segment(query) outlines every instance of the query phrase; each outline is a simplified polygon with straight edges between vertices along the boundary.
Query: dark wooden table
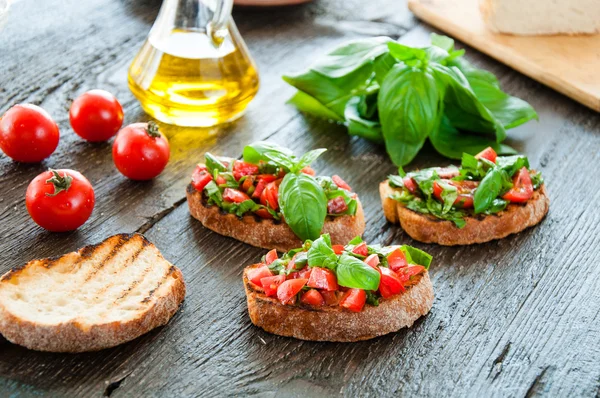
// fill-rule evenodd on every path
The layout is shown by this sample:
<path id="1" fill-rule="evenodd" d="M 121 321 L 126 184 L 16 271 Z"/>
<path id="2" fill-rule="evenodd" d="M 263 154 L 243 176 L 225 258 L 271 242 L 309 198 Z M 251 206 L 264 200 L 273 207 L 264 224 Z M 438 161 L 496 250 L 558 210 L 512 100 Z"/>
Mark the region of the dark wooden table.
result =
<path id="1" fill-rule="evenodd" d="M 537 227 L 497 242 L 460 248 L 447 248 L 413 242 L 397 227 L 385 223 L 376 185 L 395 169 L 382 148 L 347 135 L 343 127 L 305 117 L 284 102 L 293 91 L 279 78 L 283 73 L 302 69 L 317 55 L 350 38 L 385 35 L 413 44 L 425 43 L 431 30 L 409 14 L 403 1 L 323 0 L 299 7 L 266 9 L 237 8 L 233 15 L 259 67 L 262 87 L 245 116 L 231 126 L 206 130 L 168 128 L 173 157 L 164 173 L 153 182 L 137 183 L 123 178 L 111 164 L 111 143 L 89 144 L 76 137 L 67 122 L 70 99 L 91 88 L 104 88 L 116 94 L 124 106 L 126 123 L 148 119 L 126 86 L 126 70 L 152 24 L 161 1 L 81 0 L 45 1 L 24 0 L 14 4 L 0 39 L 0 112 L 17 103 L 30 102 L 45 107 L 59 123 L 62 135 L 58 150 L 40 165 L 16 164 L 0 154 L 0 273 L 35 258 L 58 255 L 122 232 L 143 232 L 184 274 L 189 292 L 180 312 L 166 326 L 122 346 L 95 353 L 75 355 L 59 355 L 29 351 L 0 338 L 0 396 L 212 396 L 235 395 L 282 396 L 465 396 L 598 396 L 600 392 L 600 219 L 599 204 L 600 115 L 468 48 L 468 59 L 498 75 L 505 90 L 534 104 L 541 119 L 510 132 L 510 144 L 529 155 L 533 165 L 544 172 L 552 202 L 549 216 Z M 314 167 L 321 173 L 344 175 L 363 200 L 368 222 L 365 237 L 371 242 L 415 244 L 435 255 L 431 271 L 436 297 L 431 313 L 409 329 L 369 341 L 354 344 L 312 343 L 270 335 L 253 326 L 248 318 L 241 276 L 242 267 L 258 260 L 264 251 L 212 233 L 189 216 L 184 191 L 194 165 L 206 151 L 237 157 L 246 143 L 260 139 L 284 144 L 299 152 L 318 147 L 330 148 Z M 24 194 L 30 180 L 48 167 L 78 169 L 93 183 L 98 199 L 91 219 L 76 232 L 61 234 L 46 233 L 32 222 L 25 209 Z M 427 148 L 411 167 L 435 165 L 446 161 Z"/>

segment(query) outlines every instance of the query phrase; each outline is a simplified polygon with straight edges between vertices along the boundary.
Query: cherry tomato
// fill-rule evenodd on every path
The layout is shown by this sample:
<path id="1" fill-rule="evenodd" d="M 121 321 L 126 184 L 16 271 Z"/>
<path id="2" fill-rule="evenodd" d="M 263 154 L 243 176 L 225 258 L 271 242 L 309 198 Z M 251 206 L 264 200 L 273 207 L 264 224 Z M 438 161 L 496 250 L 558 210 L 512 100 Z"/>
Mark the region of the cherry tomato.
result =
<path id="1" fill-rule="evenodd" d="M 413 178 L 409 177 L 404 177 L 403 180 L 403 184 L 404 186 L 410 193 L 415 194 L 417 191 L 418 186 L 417 185 Z"/>
<path id="2" fill-rule="evenodd" d="M 307 285 L 310 287 L 321 289 L 328 291 L 334 291 L 338 289 L 338 285 L 337 280 L 335 273 L 328 269 L 317 267 L 313 267 Z"/>
<path id="3" fill-rule="evenodd" d="M 58 126 L 44 109 L 31 104 L 21 104 L 14 106 L 7 111 L 0 120 L 0 148 L 7 156 L 16 161 L 20 162 L 33 163 L 40 162 L 52 154 L 58 145 L 60 135 Z"/>
<path id="4" fill-rule="evenodd" d="M 513 186 L 504 196 L 503 194 L 503 199 L 508 200 L 511 202 L 519 203 L 523 203 L 528 201 L 533 195 L 534 190 L 529 171 L 524 167 L 517 172 L 513 178 Z"/>
<path id="5" fill-rule="evenodd" d="M 56 232 L 73 231 L 85 223 L 92 213 L 95 202 L 94 190 L 91 184 L 83 175 L 76 171 L 68 169 L 50 170 L 42 173 L 32 180 L 26 191 L 26 207 L 31 217 L 39 226 L 50 231 Z"/>
<path id="6" fill-rule="evenodd" d="M 318 291 L 314 289 L 310 289 L 303 294 L 302 295 L 300 299 L 300 302 L 307 305 L 314 306 L 322 306 L 326 303 L 323 297 Z"/>
<path id="7" fill-rule="evenodd" d="M 273 219 L 273 217 L 271 213 L 266 209 L 264 208 L 262 208 L 255 211 L 255 214 L 262 218 L 267 219 Z"/>
<path id="8" fill-rule="evenodd" d="M 402 268 L 397 271 L 397 276 L 401 279 L 403 283 L 408 281 L 411 277 L 422 273 L 425 271 L 425 267 L 420 265 L 410 265 L 412 266 Z"/>
<path id="9" fill-rule="evenodd" d="M 316 173 L 314 169 L 313 170 L 310 166 L 306 166 L 300 171 L 303 173 L 308 175 L 315 176 Z"/>
<path id="10" fill-rule="evenodd" d="M 212 174 L 210 174 L 205 166 L 197 166 L 192 176 L 192 184 L 197 191 L 202 192 L 208 183 L 213 180 Z"/>
<path id="11" fill-rule="evenodd" d="M 254 176 L 247 176 L 244 180 L 241 187 L 243 191 L 247 192 L 251 189 L 250 188 L 254 186 L 254 182 L 255 178 Z"/>
<path id="12" fill-rule="evenodd" d="M 223 185 L 227 183 L 227 180 L 220 174 L 218 174 L 216 178 L 216 184 L 219 185 Z"/>
<path id="13" fill-rule="evenodd" d="M 113 160 L 118 170 L 125 176 L 134 180 L 149 180 L 159 175 L 163 170 L 168 162 L 170 154 L 168 142 L 166 138 L 159 130 L 157 124 L 153 122 L 147 123 L 135 123 L 127 126 L 119 132 L 113 144 Z"/>
<path id="14" fill-rule="evenodd" d="M 222 197 L 223 195 L 223 200 L 230 202 L 237 203 L 241 203 L 247 200 L 251 200 L 249 196 L 245 193 L 239 190 L 231 188 L 225 188 Z"/>
<path id="15" fill-rule="evenodd" d="M 260 200 L 263 205 L 271 208 L 276 211 L 279 207 L 278 200 L 278 185 L 276 180 L 267 184 L 261 195 Z"/>
<path id="16" fill-rule="evenodd" d="M 287 280 L 280 285 L 277 289 L 277 297 L 279 301 L 283 304 L 291 304 L 295 303 L 296 296 L 306 284 L 308 279 L 293 279 Z"/>
<path id="17" fill-rule="evenodd" d="M 327 210 L 328 214 L 340 214 L 344 212 L 348 209 L 348 206 L 342 196 L 338 196 L 328 201 Z"/>
<path id="18" fill-rule="evenodd" d="M 496 162 L 497 154 L 493 148 L 489 147 L 487 147 L 476 155 L 475 156 L 476 159 L 486 159 L 494 163 Z"/>
<path id="19" fill-rule="evenodd" d="M 380 262 L 379 257 L 376 253 L 370 255 L 363 261 L 367 264 L 373 268 L 378 269 L 378 266 Z"/>
<path id="20" fill-rule="evenodd" d="M 268 265 L 278 259 L 278 257 L 276 249 L 273 249 L 269 251 L 265 257 L 265 263 Z"/>
<path id="21" fill-rule="evenodd" d="M 333 175 L 332 178 L 333 181 L 338 187 L 339 188 L 349 191 L 351 191 L 351 187 L 340 177 L 337 175 Z"/>
<path id="22" fill-rule="evenodd" d="M 380 280 L 379 290 L 383 298 L 388 298 L 401 292 L 405 290 L 402 280 L 397 276 L 395 272 L 390 269 L 386 267 L 381 267 L 380 270 L 381 277 Z"/>
<path id="23" fill-rule="evenodd" d="M 247 274 L 249 281 L 259 286 L 261 286 L 261 279 L 270 276 L 272 276 L 272 272 L 269 269 L 267 265 L 261 265 L 261 266 L 250 269 Z"/>
<path id="24" fill-rule="evenodd" d="M 239 180 L 241 177 L 251 175 L 258 174 L 259 168 L 257 165 L 255 165 L 241 161 L 235 159 L 233 166 L 233 175 L 236 180 Z"/>
<path id="25" fill-rule="evenodd" d="M 320 293 L 324 300 L 326 305 L 331 306 L 335 306 L 339 304 L 341 292 L 337 291 L 321 291 Z"/>
<path id="26" fill-rule="evenodd" d="M 352 252 L 359 255 L 364 256 L 366 257 L 368 254 L 368 250 L 367 245 L 365 242 L 361 242 L 361 243 L 353 248 Z"/>
<path id="27" fill-rule="evenodd" d="M 338 255 L 342 254 L 344 250 L 344 246 L 342 245 L 332 245 L 332 248 L 335 254 Z"/>
<path id="28" fill-rule="evenodd" d="M 123 119 L 123 110 L 121 105 L 117 99 L 110 93 L 104 90 L 97 89 L 86 92 L 73 101 L 69 113 L 71 126 L 77 135 L 86 140 L 92 142 L 98 142 L 105 141 L 111 138 L 118 132 L 122 125 Z"/>
<path id="29" fill-rule="evenodd" d="M 340 306 L 354 312 L 360 312 L 364 306 L 366 302 L 366 292 L 361 289 L 351 288 L 346 291 L 342 297 L 340 301 Z"/>
<path id="30" fill-rule="evenodd" d="M 388 255 L 387 258 L 389 268 L 397 272 L 400 268 L 407 267 L 408 263 L 405 255 L 403 251 L 398 248 Z"/>
<path id="31" fill-rule="evenodd" d="M 269 297 L 276 296 L 278 288 L 286 279 L 285 275 L 278 275 L 274 276 L 263 277 L 260 281 L 265 293 Z"/>
<path id="32" fill-rule="evenodd" d="M 458 195 L 454 202 L 454 206 L 462 208 L 473 208 L 474 200 L 473 194 L 476 187 L 478 183 L 470 181 L 458 181 L 444 180 L 448 183 L 453 186 L 457 187 Z M 438 200 L 442 201 L 442 195 L 443 189 L 438 181 L 434 181 L 433 186 L 433 194 Z"/>

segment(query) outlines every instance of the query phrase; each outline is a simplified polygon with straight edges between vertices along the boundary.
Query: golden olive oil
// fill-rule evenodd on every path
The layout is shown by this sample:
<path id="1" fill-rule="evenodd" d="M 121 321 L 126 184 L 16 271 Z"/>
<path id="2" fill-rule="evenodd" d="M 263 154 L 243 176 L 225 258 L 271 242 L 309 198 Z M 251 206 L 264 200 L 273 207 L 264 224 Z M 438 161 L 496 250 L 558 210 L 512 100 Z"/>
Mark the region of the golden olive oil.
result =
<path id="1" fill-rule="evenodd" d="M 236 42 L 236 30 L 226 37 L 218 47 L 206 33 L 177 30 L 173 30 L 169 36 L 154 40 L 151 34 L 130 66 L 128 79 L 130 89 L 140 102 L 145 111 L 160 121 L 181 126 L 210 126 L 234 120 L 239 117 L 258 91 L 259 81 L 257 72 L 242 41 Z"/>

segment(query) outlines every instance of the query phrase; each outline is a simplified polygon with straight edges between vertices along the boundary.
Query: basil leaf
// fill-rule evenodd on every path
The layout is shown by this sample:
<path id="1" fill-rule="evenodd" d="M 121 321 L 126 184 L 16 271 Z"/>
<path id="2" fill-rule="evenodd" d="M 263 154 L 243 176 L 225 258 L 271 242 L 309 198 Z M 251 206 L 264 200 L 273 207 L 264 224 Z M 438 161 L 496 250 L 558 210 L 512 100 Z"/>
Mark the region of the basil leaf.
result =
<path id="1" fill-rule="evenodd" d="M 532 184 L 534 189 L 535 190 L 539 189 L 544 182 L 544 180 L 541 174 L 539 171 L 532 174 L 531 175 Z"/>
<path id="2" fill-rule="evenodd" d="M 411 246 L 404 245 L 400 247 L 400 248 L 405 254 L 409 263 L 421 265 L 428 269 L 432 261 L 432 256 L 426 252 Z"/>
<path id="3" fill-rule="evenodd" d="M 503 210 L 508 206 L 509 202 L 501 198 L 495 198 L 492 202 L 490 206 L 483 213 L 489 215 L 497 213 Z"/>
<path id="4" fill-rule="evenodd" d="M 271 160 L 264 155 L 267 152 L 277 152 L 288 157 L 294 156 L 293 154 L 289 149 L 285 148 L 273 143 L 260 141 L 261 142 L 256 142 L 246 146 L 243 151 L 243 158 L 245 162 L 253 164 L 259 164 L 260 160 L 266 162 Z"/>
<path id="5" fill-rule="evenodd" d="M 339 122 L 343 122 L 344 118 L 337 114 L 317 100 L 317 99 L 306 93 L 301 91 L 298 91 L 286 102 L 297 107 L 301 111 L 319 117 L 329 120 L 333 120 Z"/>
<path id="6" fill-rule="evenodd" d="M 389 71 L 394 65 L 398 63 L 398 60 L 389 53 L 386 53 L 376 58 L 373 64 L 373 70 L 375 77 L 376 83 L 381 84 Z"/>
<path id="7" fill-rule="evenodd" d="M 339 285 L 351 288 L 355 288 L 367 290 L 377 290 L 379 286 L 380 278 L 379 272 L 362 261 L 344 252 L 340 257 L 336 272 Z"/>
<path id="8" fill-rule="evenodd" d="M 398 64 L 392 68 L 384 80 L 380 90 L 378 99 L 380 120 L 388 154 L 396 165 L 402 166 L 412 161 L 423 145 L 428 135 L 436 128 L 439 121 L 439 109 L 440 99 L 435 79 L 428 70 L 420 70 Z"/>
<path id="9" fill-rule="evenodd" d="M 508 175 L 512 177 L 517 171 L 524 167 L 529 168 L 529 162 L 527 157 L 522 155 L 514 155 L 516 156 L 497 157 L 496 162 L 497 166 L 501 169 L 505 171 Z"/>
<path id="10" fill-rule="evenodd" d="M 292 172 L 297 172 L 301 170 L 306 166 L 308 166 L 315 160 L 323 153 L 328 150 L 324 148 L 320 148 L 318 149 L 312 150 L 306 153 L 301 157 L 296 165 L 292 168 Z"/>
<path id="11" fill-rule="evenodd" d="M 440 35 L 437 34 L 432 32 L 430 35 L 431 44 L 447 51 L 448 52 L 452 51 L 454 48 L 454 40 L 448 36 Z"/>
<path id="12" fill-rule="evenodd" d="M 324 234 L 313 242 L 307 254 L 308 262 L 309 267 L 321 267 L 335 270 L 337 265 L 338 257 L 333 250 L 331 245 L 330 234 Z"/>
<path id="13" fill-rule="evenodd" d="M 296 164 L 295 159 L 294 161 L 294 156 L 290 156 L 280 152 L 272 151 L 266 151 L 262 155 L 278 166 L 285 169 L 289 171 L 293 170 Z"/>
<path id="14" fill-rule="evenodd" d="M 456 187 L 443 180 L 438 180 L 437 183 L 442 188 L 441 197 L 443 204 L 442 213 L 446 213 L 450 211 L 455 202 L 458 197 L 458 191 Z"/>
<path id="15" fill-rule="evenodd" d="M 349 134 L 361 137 L 382 144 L 384 143 L 383 134 L 381 130 L 381 125 L 378 121 L 374 121 L 366 119 L 361 116 L 358 108 L 361 100 L 361 97 L 352 97 L 347 103 L 344 111 L 344 115 Z"/>
<path id="16" fill-rule="evenodd" d="M 214 181 L 211 181 L 205 186 L 204 191 L 208 198 L 208 202 L 211 203 L 217 204 L 217 205 L 221 206 L 223 202 L 222 195 L 218 187 Z"/>
<path id="17" fill-rule="evenodd" d="M 378 306 L 379 304 L 379 299 L 377 295 L 372 291 L 366 291 L 366 303 L 373 306 Z"/>
<path id="18" fill-rule="evenodd" d="M 348 245 L 357 245 L 363 242 L 363 240 L 361 236 L 357 236 L 348 242 Z"/>
<path id="19" fill-rule="evenodd" d="M 287 224 L 292 230 L 301 240 L 316 239 L 319 237 L 324 224 L 327 211 L 327 198 L 322 188 L 316 180 L 311 176 L 302 173 L 298 174 L 289 173 L 285 175 L 279 189 L 279 202 L 281 210 Z"/>
<path id="20" fill-rule="evenodd" d="M 427 54 L 425 50 L 416 48 L 409 47 L 401 44 L 397 42 L 392 42 L 387 43 L 390 55 L 396 59 L 400 61 L 406 61 L 415 59 L 422 60 L 420 61 L 427 59 Z"/>
<path id="21" fill-rule="evenodd" d="M 498 196 L 502 189 L 503 184 L 502 179 L 502 174 L 500 170 L 496 168 L 493 168 L 487 173 L 475 191 L 474 198 L 474 207 L 475 215 L 484 212 L 492 203 L 494 199 Z"/>
<path id="22" fill-rule="evenodd" d="M 220 172 L 225 171 L 227 170 L 226 166 L 215 156 L 208 152 L 206 153 L 205 154 L 205 164 L 211 174 L 216 170 Z"/>

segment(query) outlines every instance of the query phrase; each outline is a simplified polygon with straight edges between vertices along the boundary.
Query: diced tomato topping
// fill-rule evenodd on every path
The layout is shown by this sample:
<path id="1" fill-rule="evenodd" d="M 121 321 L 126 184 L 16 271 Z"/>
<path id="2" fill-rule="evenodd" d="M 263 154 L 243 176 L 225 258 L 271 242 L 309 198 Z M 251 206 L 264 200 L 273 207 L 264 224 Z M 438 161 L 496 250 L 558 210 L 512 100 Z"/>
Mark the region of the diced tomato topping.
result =
<path id="1" fill-rule="evenodd" d="M 335 254 L 338 255 L 342 254 L 344 250 L 344 246 L 342 245 L 332 245 L 332 248 Z"/>
<path id="2" fill-rule="evenodd" d="M 192 184 L 197 191 L 202 192 L 206 186 L 213 178 L 211 174 L 207 170 L 206 166 L 197 166 L 192 176 Z"/>
<path id="3" fill-rule="evenodd" d="M 249 270 L 247 275 L 249 280 L 253 283 L 259 286 L 261 286 L 261 279 L 263 278 L 272 276 L 272 273 L 266 265 L 261 265 L 263 266 L 253 268 Z"/>
<path id="4" fill-rule="evenodd" d="M 450 179 L 455 177 L 459 175 L 459 172 L 457 168 L 451 167 L 440 167 L 436 169 L 436 172 L 439 177 L 443 179 Z"/>
<path id="5" fill-rule="evenodd" d="M 513 186 L 504 196 L 503 194 L 503 199 L 507 200 L 511 202 L 520 203 L 527 202 L 533 195 L 534 190 L 529 171 L 524 167 L 517 172 L 513 178 Z"/>
<path id="6" fill-rule="evenodd" d="M 225 183 L 227 182 L 226 180 L 223 176 L 219 175 L 217 175 L 216 181 L 217 185 L 227 184 Z"/>
<path id="7" fill-rule="evenodd" d="M 259 170 L 258 166 L 241 161 L 235 160 L 233 164 L 233 177 L 237 180 L 244 176 L 257 174 Z"/>
<path id="8" fill-rule="evenodd" d="M 298 294 L 308 281 L 307 279 L 291 279 L 287 280 L 280 285 L 277 290 L 277 297 L 279 301 L 283 304 L 291 304 L 297 293 Z"/>
<path id="9" fill-rule="evenodd" d="M 376 253 L 369 255 L 364 261 L 365 263 L 374 268 L 377 269 L 380 262 L 379 257 Z"/>
<path id="10" fill-rule="evenodd" d="M 497 154 L 493 148 L 489 147 L 487 147 L 475 156 L 476 159 L 486 159 L 494 163 L 496 163 Z"/>
<path id="11" fill-rule="evenodd" d="M 342 178 L 337 175 L 333 175 L 332 178 L 333 181 L 339 188 L 344 189 L 348 191 L 351 191 L 351 188 Z"/>
<path id="12" fill-rule="evenodd" d="M 398 277 L 396 273 L 390 269 L 386 267 L 381 267 L 380 270 L 381 276 L 380 281 L 379 290 L 383 298 L 388 298 L 401 292 L 405 290 L 402 280 Z"/>
<path id="13" fill-rule="evenodd" d="M 315 176 L 316 173 L 314 169 L 313 170 L 310 166 L 306 166 L 300 171 L 303 173 L 308 175 Z"/>
<path id="14" fill-rule="evenodd" d="M 265 293 L 268 297 L 272 297 L 277 295 L 277 291 L 279 286 L 286 280 L 285 275 L 278 275 L 274 276 L 265 277 L 260 280 L 261 285 Z"/>
<path id="15" fill-rule="evenodd" d="M 308 286 L 311 287 L 321 289 L 328 291 L 334 291 L 338 289 L 338 285 L 337 280 L 335 273 L 328 269 L 319 267 L 313 267 L 308 280 Z"/>
<path id="16" fill-rule="evenodd" d="M 403 184 L 406 189 L 411 193 L 413 194 L 417 193 L 417 189 L 418 187 L 416 183 L 413 178 L 409 177 L 404 177 L 403 180 Z"/>
<path id="17" fill-rule="evenodd" d="M 309 279 L 312 272 L 312 268 L 305 267 L 305 268 L 299 271 L 293 272 L 288 275 L 287 279 L 296 279 L 300 278 L 305 279 Z M 288 264 L 288 269 L 290 268 Z"/>
<path id="18" fill-rule="evenodd" d="M 276 180 L 267 184 L 260 197 L 261 205 L 268 206 L 276 211 L 279 207 L 278 200 L 278 185 Z"/>
<path id="19" fill-rule="evenodd" d="M 339 214 L 345 212 L 348 208 L 348 206 L 342 196 L 338 196 L 328 201 L 327 210 L 328 214 Z"/>
<path id="20" fill-rule="evenodd" d="M 278 178 L 278 177 L 274 175 L 270 174 L 262 174 L 258 176 L 258 180 L 260 181 L 264 181 L 266 183 L 264 184 L 277 180 Z"/>
<path id="21" fill-rule="evenodd" d="M 340 293 L 337 291 L 322 291 L 320 292 L 324 300 L 326 305 L 330 306 L 334 306 L 338 305 L 340 299 L 339 296 Z"/>
<path id="22" fill-rule="evenodd" d="M 364 306 L 366 302 L 366 292 L 361 289 L 352 288 L 347 290 L 340 300 L 340 306 L 354 312 L 360 312 Z"/>
<path id="23" fill-rule="evenodd" d="M 253 176 L 247 176 L 241 186 L 243 191 L 248 192 L 249 189 L 254 185 L 255 177 Z"/>
<path id="24" fill-rule="evenodd" d="M 267 219 L 273 219 L 273 217 L 271 213 L 266 209 L 264 208 L 262 208 L 255 211 L 255 214 L 262 218 Z"/>
<path id="25" fill-rule="evenodd" d="M 397 271 L 401 268 L 407 267 L 408 263 L 405 255 L 403 251 L 398 248 L 392 252 L 387 256 L 388 265 L 391 270 Z"/>
<path id="26" fill-rule="evenodd" d="M 366 257 L 368 255 L 368 251 L 367 244 L 364 242 L 361 243 L 353 248 L 352 252 L 356 254 L 361 255 Z"/>
<path id="27" fill-rule="evenodd" d="M 454 181 L 446 180 L 451 185 L 457 187 L 458 194 L 453 204 L 458 207 L 465 208 L 473 208 L 474 200 L 473 192 L 475 188 L 473 187 L 470 181 Z M 442 201 L 442 196 L 443 189 L 440 184 L 436 181 L 434 181 L 433 186 L 433 194 L 438 200 Z"/>
<path id="28" fill-rule="evenodd" d="M 252 195 L 253 198 L 260 199 L 265 188 L 267 183 L 263 180 L 259 179 L 259 180 L 254 191 Z"/>
<path id="29" fill-rule="evenodd" d="M 240 203 L 245 201 L 246 200 L 250 200 L 250 197 L 245 193 L 239 190 L 231 188 L 225 188 L 223 194 L 223 199 L 226 201 L 236 203 Z"/>
<path id="30" fill-rule="evenodd" d="M 265 262 L 268 266 L 269 265 L 279 258 L 278 257 L 276 249 L 272 249 L 266 254 L 265 258 Z"/>
<path id="31" fill-rule="evenodd" d="M 326 303 L 322 295 L 317 290 L 313 289 L 311 289 L 302 294 L 300 301 L 301 303 L 313 306 L 322 306 Z"/>

